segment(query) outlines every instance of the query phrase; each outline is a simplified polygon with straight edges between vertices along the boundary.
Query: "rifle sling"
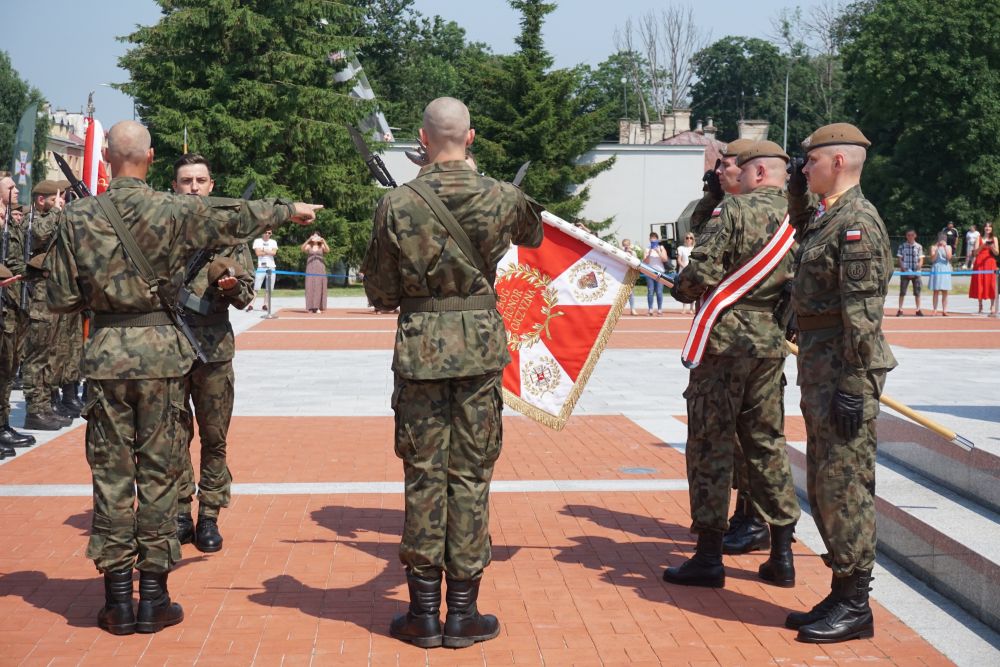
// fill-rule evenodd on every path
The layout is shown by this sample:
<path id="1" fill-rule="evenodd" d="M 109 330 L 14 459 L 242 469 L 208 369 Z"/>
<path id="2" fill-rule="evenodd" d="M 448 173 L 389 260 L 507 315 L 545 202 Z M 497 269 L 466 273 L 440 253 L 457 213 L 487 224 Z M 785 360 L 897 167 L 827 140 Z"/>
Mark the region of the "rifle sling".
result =
<path id="1" fill-rule="evenodd" d="M 461 250 L 480 272 L 486 280 L 491 292 L 495 292 L 489 276 L 486 264 L 480 252 L 476 249 L 467 233 L 461 226 L 453 215 L 430 186 L 420 180 L 414 180 L 405 184 L 425 201 L 437 218 L 444 226 Z"/>
<path id="2" fill-rule="evenodd" d="M 154 292 L 158 292 L 159 281 L 155 272 L 142 252 L 135 239 L 108 195 L 104 194 L 94 197 L 109 220 L 125 251 L 126 255 L 130 258 L 142 277 L 150 286 Z M 162 303 L 162 295 L 158 295 Z"/>

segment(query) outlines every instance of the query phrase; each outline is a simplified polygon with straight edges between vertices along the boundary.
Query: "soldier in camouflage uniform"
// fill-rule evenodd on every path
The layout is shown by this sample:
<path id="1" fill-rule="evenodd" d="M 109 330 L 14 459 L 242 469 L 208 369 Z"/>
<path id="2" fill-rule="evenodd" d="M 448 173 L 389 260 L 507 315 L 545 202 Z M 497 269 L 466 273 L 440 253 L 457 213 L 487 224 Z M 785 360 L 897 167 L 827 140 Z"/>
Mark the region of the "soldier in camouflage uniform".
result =
<path id="1" fill-rule="evenodd" d="M 808 612 L 790 614 L 785 625 L 799 629 L 799 641 L 826 643 L 873 636 L 874 628 L 868 596 L 876 547 L 874 498 L 877 413 L 886 375 L 897 363 L 881 331 L 884 302 L 893 265 L 887 233 L 877 211 L 860 190 L 860 178 L 869 142 L 855 126 L 839 123 L 819 128 L 802 143 L 808 155 L 804 169 L 794 171 L 789 183 L 789 209 L 799 240 L 792 300 L 798 332 L 798 380 L 801 390 L 801 407 L 807 431 L 807 491 L 814 519 L 828 552 L 822 557 L 833 573 L 831 593 Z M 822 199 L 815 205 L 806 197 L 807 189 Z"/>
<path id="2" fill-rule="evenodd" d="M 760 566 L 759 575 L 766 582 L 785 587 L 793 586 L 795 578 L 791 549 L 793 529 L 800 514 L 785 446 L 783 397 L 785 348 L 784 331 L 773 314 L 790 277 L 792 258 L 787 254 L 774 270 L 723 313 L 711 331 L 705 357 L 691 372 L 687 389 L 688 429 L 686 453 L 693 532 L 699 534 L 695 556 L 679 566 L 666 569 L 664 580 L 681 585 L 724 587 L 726 574 L 722 562 L 722 542 L 730 496 L 734 443 L 738 440 L 748 465 L 750 497 L 756 512 L 770 524 L 772 548 L 770 558 Z M 770 241 L 786 215 L 787 205 L 783 188 L 788 157 L 773 141 L 757 142 L 739 156 L 741 194 L 722 201 L 720 216 L 710 219 L 692 251 L 689 265 L 680 273 L 672 292 L 679 301 L 692 303 L 710 292 L 728 275 L 754 257 Z"/>
<path id="3" fill-rule="evenodd" d="M 228 313 L 230 305 L 242 310 L 254 300 L 254 267 L 251 253 L 246 243 L 218 250 L 212 263 L 205 262 L 189 286 L 194 294 L 210 303 L 210 315 L 189 315 L 193 330 L 207 358 L 207 364 L 196 360 L 189 377 L 189 389 L 201 443 L 200 478 L 197 485 L 199 504 L 197 530 L 192 519 L 191 508 L 195 487 L 195 477 L 190 455 L 190 445 L 184 450 L 185 458 L 180 481 L 178 516 L 178 538 L 181 544 L 193 542 L 200 551 L 208 553 L 220 551 L 223 541 L 217 525 L 220 508 L 228 506 L 232 479 L 226 460 L 227 436 L 234 404 L 234 375 L 232 361 L 235 351 L 234 335 Z M 175 164 L 174 191 L 179 194 L 209 197 L 214 186 L 207 160 L 201 155 L 185 154 Z M 220 280 L 210 275 L 214 268 L 226 273 Z"/>
<path id="4" fill-rule="evenodd" d="M 749 492 L 749 473 L 741 447 L 738 442 L 734 445 L 733 476 L 733 486 L 737 491 L 736 506 L 723 539 L 723 553 L 732 555 L 743 554 L 759 549 L 767 549 L 770 545 L 770 533 L 766 521 L 754 511 Z M 703 178 L 705 184 L 703 197 L 691 215 L 691 229 L 696 236 L 700 235 L 706 224 L 721 215 L 721 202 L 741 192 L 740 171 L 737 161 L 740 153 L 750 148 L 755 142 L 749 139 L 737 139 L 723 146 L 720 157 L 714 169 L 707 171 Z"/>
<path id="5" fill-rule="evenodd" d="M 33 275 L 29 285 L 29 303 L 27 307 L 29 320 L 22 364 L 23 388 L 26 405 L 24 428 L 36 430 L 58 430 L 72 423 L 72 414 L 53 402 L 52 392 L 56 391 L 55 374 L 57 321 L 58 317 L 49 310 L 46 299 L 46 279 L 40 275 Z M 41 181 L 34 189 L 36 215 L 32 227 L 31 257 L 36 257 L 44 254 L 54 234 L 57 219 L 64 205 L 56 184 L 51 181 Z"/>
<path id="6" fill-rule="evenodd" d="M 474 136 L 466 106 L 453 98 L 440 98 L 427 105 L 420 134 L 431 163 L 422 168 L 416 180 L 385 195 L 378 204 L 371 243 L 362 266 L 368 298 L 379 311 L 400 310 L 393 363 L 396 452 L 404 465 L 406 513 L 399 557 L 406 568 L 410 599 L 409 611 L 393 620 L 390 635 L 419 646 L 466 646 L 495 637 L 500 629 L 495 616 L 479 614 L 476 605 L 482 573 L 490 561 L 488 506 L 489 485 L 502 443 L 502 369 L 510 360 L 503 321 L 497 310 L 493 287 L 497 265 L 512 242 L 537 248 L 543 237 L 539 207 L 516 187 L 479 175 L 464 159 Z M 472 243 L 463 250 L 463 240 L 450 233 L 428 203 L 439 198 Z M 447 580 L 447 615 L 443 630 L 439 617 L 443 570 Z M 412 188 L 422 184 L 432 190 L 427 201 Z"/>
<path id="7" fill-rule="evenodd" d="M 99 626 L 115 634 L 158 631 L 183 619 L 181 607 L 171 602 L 167 589 L 167 573 L 181 556 L 176 527 L 178 477 L 190 435 L 186 380 L 196 354 L 167 312 L 189 255 L 200 248 L 244 243 L 264 227 L 291 219 L 313 220 L 313 207 L 301 204 L 181 196 L 153 191 L 144 181 L 153 156 L 148 130 L 135 121 L 124 121 L 111 128 L 105 153 L 115 177 L 106 194 L 76 201 L 61 214 L 54 245 L 46 260 L 48 302 L 54 312 L 95 311 L 94 330 L 84 352 L 83 373 L 88 380 L 86 453 L 93 477 L 94 499 L 93 527 L 86 554 L 104 575 L 106 604 L 98 615 Z M 147 283 L 134 258 L 129 257 L 101 202 L 117 210 L 155 274 L 156 285 Z M 132 566 L 140 570 L 138 614 L 132 608 Z"/>
<path id="8" fill-rule="evenodd" d="M 19 299 L 20 285 L 5 278 L 0 284 L 2 292 L 2 326 L 0 326 L 0 421 L 0 458 L 15 456 L 15 448 L 31 446 L 36 440 L 28 435 L 19 433 L 10 426 L 10 397 L 17 368 L 16 362 L 18 343 L 18 319 L 20 314 Z M 19 226 L 13 224 L 2 232 L 7 238 L 7 255 L 3 264 L 12 276 L 24 275 L 26 271 L 23 259 L 22 232 Z M 19 194 L 14 181 L 8 175 L 0 178 L 0 221 L 5 221 L 7 216 L 7 201 L 16 202 Z"/>
<path id="9" fill-rule="evenodd" d="M 83 405 L 79 398 L 80 382 L 80 367 L 83 343 L 83 324 L 84 318 L 82 313 L 61 314 L 55 318 L 55 346 L 51 357 L 52 371 L 52 400 L 56 411 L 62 409 L 71 416 L 78 416 L 82 410 Z"/>

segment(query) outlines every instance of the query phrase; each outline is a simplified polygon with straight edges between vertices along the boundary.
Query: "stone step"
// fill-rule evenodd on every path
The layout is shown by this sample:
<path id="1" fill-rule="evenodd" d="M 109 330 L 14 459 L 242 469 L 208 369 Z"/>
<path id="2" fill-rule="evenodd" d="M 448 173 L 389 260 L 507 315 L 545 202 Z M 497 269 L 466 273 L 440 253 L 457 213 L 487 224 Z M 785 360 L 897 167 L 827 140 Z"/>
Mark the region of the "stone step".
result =
<path id="1" fill-rule="evenodd" d="M 1000 631 L 1000 516 L 995 511 L 966 498 L 901 464 L 881 459 L 876 466 L 876 507 L 879 549 L 932 588 L 953 601 L 994 630 Z M 788 451 L 798 492 L 805 499 L 805 444 L 790 442 Z"/>
<path id="2" fill-rule="evenodd" d="M 1000 456 L 981 447 L 968 451 L 946 440 L 932 431 L 883 411 L 878 418 L 878 453 L 880 459 L 897 463 L 904 466 L 961 496 L 994 511 L 1000 512 Z"/>

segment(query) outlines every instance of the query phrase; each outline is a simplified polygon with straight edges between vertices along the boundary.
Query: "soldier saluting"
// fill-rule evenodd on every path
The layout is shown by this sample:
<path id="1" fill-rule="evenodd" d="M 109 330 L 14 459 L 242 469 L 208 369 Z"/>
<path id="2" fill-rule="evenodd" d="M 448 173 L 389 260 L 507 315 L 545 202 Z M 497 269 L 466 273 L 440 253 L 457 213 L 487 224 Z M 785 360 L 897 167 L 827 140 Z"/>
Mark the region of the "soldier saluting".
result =
<path id="1" fill-rule="evenodd" d="M 87 555 L 104 575 L 105 605 L 98 615 L 98 626 L 114 634 L 158 631 L 183 619 L 182 609 L 170 599 L 167 589 L 167 574 L 181 555 L 176 526 L 177 484 L 182 449 L 188 445 L 190 421 L 186 405 L 186 377 L 197 355 L 193 346 L 178 327 L 175 292 L 189 256 L 200 248 L 243 244 L 267 226 L 293 220 L 304 224 L 313 220 L 318 206 L 280 201 L 246 201 L 170 194 L 153 191 L 144 181 L 154 155 L 148 130 L 135 121 L 122 121 L 111 128 L 105 153 L 114 177 L 106 194 L 79 200 L 61 212 L 54 244 L 46 260 L 48 306 L 60 313 L 94 310 L 93 333 L 84 350 L 83 371 L 88 380 L 86 454 L 93 476 L 94 517 Z M 139 613 L 132 608 L 133 566 L 139 569 Z"/>
<path id="2" fill-rule="evenodd" d="M 838 123 L 818 128 L 802 144 L 808 155 L 804 167 L 794 170 L 789 183 L 789 211 L 799 242 L 791 300 L 798 327 L 798 383 L 801 388 L 801 407 L 807 431 L 807 487 L 812 513 L 827 550 L 822 559 L 832 570 L 831 593 L 808 612 L 789 614 L 785 626 L 798 629 L 800 642 L 828 643 L 873 636 L 874 629 L 868 594 L 876 547 L 874 498 L 877 413 L 886 375 L 897 363 L 881 331 L 884 302 L 893 265 L 886 229 L 875 207 L 862 195 L 860 179 L 870 141 L 853 125 Z M 822 198 L 815 206 L 806 193 L 807 189 Z"/>
<path id="3" fill-rule="evenodd" d="M 495 616 L 478 614 L 477 601 L 481 578 L 490 560 L 488 497 L 493 468 L 502 448 L 502 371 L 510 357 L 493 287 L 497 265 L 512 243 L 536 247 L 543 241 L 540 207 L 514 186 L 479 175 L 465 158 L 475 135 L 465 104 L 447 96 L 430 102 L 425 111 L 420 135 L 429 161 L 415 180 L 384 195 L 376 210 L 372 240 L 362 267 L 367 295 L 376 310 L 400 310 L 393 363 L 396 454 L 403 460 L 406 512 L 399 557 L 405 566 L 410 597 L 409 612 L 392 620 L 390 635 L 422 647 L 461 647 L 496 637 L 500 626 Z M 447 579 L 447 616 L 443 629 L 440 620 L 442 571 Z"/>

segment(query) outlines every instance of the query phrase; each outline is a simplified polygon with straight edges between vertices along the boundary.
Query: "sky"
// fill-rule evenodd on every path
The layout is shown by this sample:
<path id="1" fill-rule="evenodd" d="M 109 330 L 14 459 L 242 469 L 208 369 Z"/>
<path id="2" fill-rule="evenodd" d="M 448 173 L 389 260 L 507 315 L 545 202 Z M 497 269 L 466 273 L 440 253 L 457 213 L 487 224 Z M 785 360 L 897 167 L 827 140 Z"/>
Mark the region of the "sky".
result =
<path id="1" fill-rule="evenodd" d="M 0 1 L 4 8 L 5 35 L 0 48 L 8 52 L 15 69 L 31 84 L 39 88 L 54 107 L 78 112 L 85 107 L 89 91 L 94 91 L 96 114 L 106 127 L 119 120 L 133 117 L 131 99 L 106 85 L 126 81 L 129 75 L 116 64 L 128 46 L 115 38 L 131 33 L 137 25 L 155 24 L 161 12 L 153 0 L 103 0 L 89 5 L 78 0 L 35 0 L 31 2 Z M 559 0 L 557 10 L 548 16 L 544 29 L 545 43 L 559 68 L 581 63 L 598 64 L 614 51 L 613 32 L 628 19 L 665 6 L 664 0 Z M 515 47 L 513 41 L 519 30 L 518 16 L 505 0 L 416 0 L 414 8 L 426 15 L 438 14 L 465 27 L 469 40 L 486 42 L 496 53 L 510 53 Z M 731 0 L 715 1 L 703 0 L 692 4 L 696 22 L 716 40 L 728 35 L 767 38 L 773 34 L 771 20 L 782 8 L 800 6 L 804 10 L 830 0 Z"/>

